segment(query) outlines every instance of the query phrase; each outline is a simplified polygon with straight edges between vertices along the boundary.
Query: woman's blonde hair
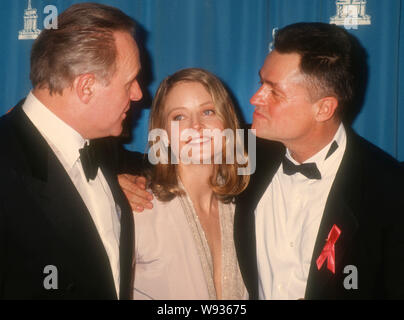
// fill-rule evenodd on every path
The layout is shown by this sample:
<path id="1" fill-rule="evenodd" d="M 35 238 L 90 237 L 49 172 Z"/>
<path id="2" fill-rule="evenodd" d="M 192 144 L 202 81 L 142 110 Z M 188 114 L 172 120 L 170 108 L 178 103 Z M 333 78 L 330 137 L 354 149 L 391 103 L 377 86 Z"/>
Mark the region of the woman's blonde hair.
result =
<path id="1" fill-rule="evenodd" d="M 160 85 L 153 100 L 149 121 L 149 131 L 156 129 L 167 129 L 165 106 L 166 97 L 174 86 L 181 82 L 192 82 L 201 83 L 211 96 L 215 107 L 215 111 L 219 118 L 223 123 L 225 129 L 231 129 L 236 137 L 236 129 L 239 129 L 239 123 L 230 96 L 219 79 L 214 75 L 206 70 L 195 68 L 187 68 L 179 71 L 164 79 Z M 222 201 L 226 203 L 231 202 L 236 195 L 240 193 L 247 187 L 249 180 L 249 175 L 238 175 L 238 169 L 247 165 L 240 165 L 235 160 L 233 164 L 214 164 L 214 170 L 209 182 L 215 195 Z M 168 164 L 157 163 L 151 170 L 150 186 L 153 192 L 160 201 L 168 201 L 181 194 L 183 190 L 179 187 L 178 178 L 177 165 L 169 162 Z M 155 142 L 150 142 L 150 147 L 152 147 Z"/>

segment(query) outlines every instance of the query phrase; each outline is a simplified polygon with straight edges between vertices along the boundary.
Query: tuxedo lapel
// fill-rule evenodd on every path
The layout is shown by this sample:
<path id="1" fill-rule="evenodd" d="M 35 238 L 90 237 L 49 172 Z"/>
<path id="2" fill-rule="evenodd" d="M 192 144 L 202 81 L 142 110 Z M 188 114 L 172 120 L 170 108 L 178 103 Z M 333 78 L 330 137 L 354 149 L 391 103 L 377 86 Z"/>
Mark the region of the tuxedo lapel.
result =
<path id="1" fill-rule="evenodd" d="M 125 205 L 122 210 L 121 219 L 121 225 L 120 248 L 120 299 L 127 300 L 132 298 L 133 288 L 134 260 L 133 262 L 134 238 L 134 224 L 132 212 L 128 205 Z"/>
<path id="2" fill-rule="evenodd" d="M 247 203 L 250 208 L 254 210 L 262 197 L 268 186 L 271 182 L 280 165 L 285 152 L 285 148 L 282 144 L 257 138 L 257 151 L 256 158 L 257 162 L 256 171 L 252 176 L 251 174 L 250 182 L 246 190 L 242 193 L 241 197 L 245 203 Z M 254 218 L 254 215 L 249 215 L 247 216 Z"/>
<path id="3" fill-rule="evenodd" d="M 121 229 L 120 238 L 120 299 L 126 300 L 131 299 L 133 288 L 133 261 L 134 239 L 134 223 L 132 211 L 121 188 L 120 188 L 115 171 L 117 164 L 111 157 L 111 155 L 115 155 L 117 151 L 115 148 L 116 144 L 108 139 L 105 139 L 103 145 L 103 154 L 102 159 L 109 160 L 103 162 L 102 169 L 104 175 L 109 185 L 116 204 L 117 210 L 120 214 Z"/>
<path id="4" fill-rule="evenodd" d="M 257 143 L 256 156 L 257 164 L 255 173 L 250 178 L 250 183 L 244 192 L 237 197 L 234 225 L 234 238 L 240 269 L 249 294 L 249 299 L 258 299 L 258 278 L 255 229 L 255 209 L 263 194 L 272 180 L 274 175 L 278 169 L 285 152 L 285 147 L 281 144 L 276 142 L 272 142 L 257 138 Z"/>
<path id="5" fill-rule="evenodd" d="M 342 265 L 343 258 L 348 252 L 352 246 L 351 242 L 358 227 L 358 221 L 355 215 L 360 209 L 362 201 L 363 179 L 361 167 L 361 158 L 356 145 L 356 136 L 349 128 L 347 131 L 347 143 L 345 152 L 328 197 L 314 247 L 305 295 L 306 299 L 315 299 L 324 296 L 321 293 L 330 283 L 335 278 L 340 279 L 339 275 L 343 274 L 344 265 Z M 335 224 L 341 230 L 341 234 L 335 244 L 335 275 L 327 267 L 327 260 L 323 264 L 319 271 L 316 262 L 323 249 L 330 231 Z"/>

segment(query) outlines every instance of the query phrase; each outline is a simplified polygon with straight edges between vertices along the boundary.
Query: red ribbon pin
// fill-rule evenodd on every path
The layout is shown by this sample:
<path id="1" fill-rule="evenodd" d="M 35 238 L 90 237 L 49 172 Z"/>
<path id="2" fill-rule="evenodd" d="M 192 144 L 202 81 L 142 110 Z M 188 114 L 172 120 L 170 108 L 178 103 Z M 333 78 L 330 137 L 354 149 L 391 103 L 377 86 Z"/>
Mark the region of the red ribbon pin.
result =
<path id="1" fill-rule="evenodd" d="M 327 267 L 334 275 L 335 273 L 335 244 L 339 237 L 341 233 L 341 230 L 334 224 L 329 234 L 323 249 L 320 255 L 316 261 L 317 267 L 319 271 L 325 261 L 327 258 Z"/>

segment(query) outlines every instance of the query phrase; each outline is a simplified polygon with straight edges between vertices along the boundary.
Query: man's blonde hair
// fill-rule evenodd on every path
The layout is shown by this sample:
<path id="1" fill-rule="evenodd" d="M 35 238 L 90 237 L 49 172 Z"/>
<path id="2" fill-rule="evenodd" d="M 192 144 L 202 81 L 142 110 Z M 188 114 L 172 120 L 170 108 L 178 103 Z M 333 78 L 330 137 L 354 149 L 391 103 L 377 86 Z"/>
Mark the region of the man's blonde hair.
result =
<path id="1" fill-rule="evenodd" d="M 87 73 L 93 73 L 97 79 L 107 85 L 115 71 L 116 65 L 117 49 L 115 43 L 114 32 L 119 31 L 127 32 L 133 36 L 134 30 L 134 21 L 117 8 L 95 3 L 82 3 L 71 6 L 59 16 L 57 29 L 44 29 L 34 43 L 31 52 L 31 65 L 30 78 L 34 88 L 47 88 L 52 93 L 61 93 L 66 87 L 71 86 L 76 76 Z"/>

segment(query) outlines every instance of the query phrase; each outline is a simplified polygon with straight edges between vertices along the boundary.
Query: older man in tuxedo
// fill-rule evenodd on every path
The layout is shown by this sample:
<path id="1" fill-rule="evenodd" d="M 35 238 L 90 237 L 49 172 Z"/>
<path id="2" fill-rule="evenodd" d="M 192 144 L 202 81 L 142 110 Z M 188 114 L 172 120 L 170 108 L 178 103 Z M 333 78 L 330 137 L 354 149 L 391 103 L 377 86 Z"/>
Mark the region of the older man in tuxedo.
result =
<path id="1" fill-rule="evenodd" d="M 403 220 L 404 206 L 402 200 L 404 194 L 402 170 L 394 159 L 353 132 L 343 121 L 354 106 L 358 88 L 358 63 L 355 42 L 345 30 L 334 25 L 319 23 L 298 23 L 279 30 L 274 40 L 274 49 L 266 58 L 260 72 L 261 86 L 250 101 L 255 106 L 252 127 L 257 130 L 257 168 L 246 191 L 237 199 L 235 218 L 235 239 L 240 266 L 251 299 L 357 299 L 404 298 L 404 257 Z"/>
<path id="2" fill-rule="evenodd" d="M 134 23 L 129 17 L 116 8 L 92 3 L 84 3 L 71 6 L 58 17 L 58 29 L 43 30 L 33 45 L 31 56 L 31 78 L 33 89 L 26 98 L 9 113 L 0 119 L 0 139 L 3 151 L 0 156 L 0 299 L 129 299 L 131 294 L 133 231 L 133 219 L 129 205 L 118 184 L 111 166 L 99 160 L 99 152 L 106 152 L 105 160 L 114 154 L 99 138 L 121 135 L 123 121 L 132 101 L 140 100 L 143 96 L 137 80 L 140 69 L 139 50 L 133 37 Z"/>

